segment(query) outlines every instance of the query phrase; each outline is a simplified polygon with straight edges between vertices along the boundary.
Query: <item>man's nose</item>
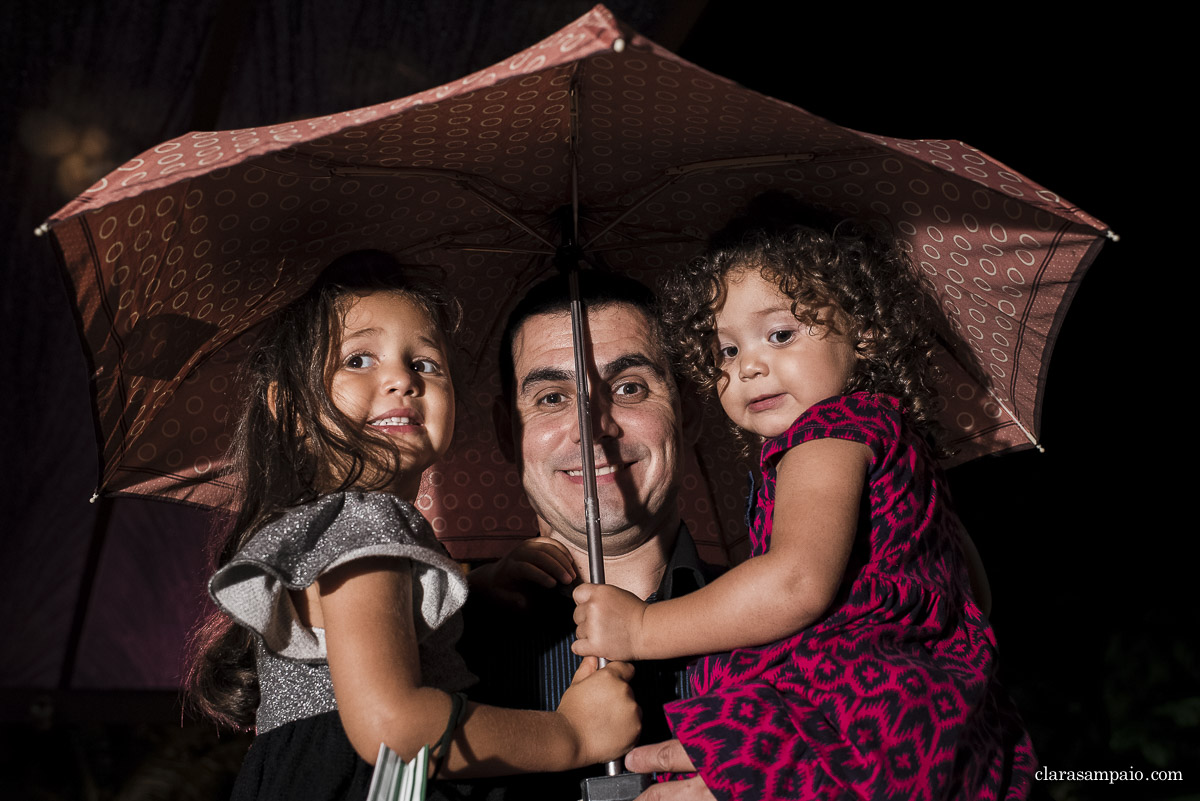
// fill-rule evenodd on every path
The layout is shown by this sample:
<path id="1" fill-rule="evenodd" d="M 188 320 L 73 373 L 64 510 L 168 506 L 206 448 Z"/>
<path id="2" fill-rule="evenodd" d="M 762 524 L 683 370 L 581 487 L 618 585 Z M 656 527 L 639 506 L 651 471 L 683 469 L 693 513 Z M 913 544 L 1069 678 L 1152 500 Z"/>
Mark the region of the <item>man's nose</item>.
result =
<path id="1" fill-rule="evenodd" d="M 590 421 L 594 439 L 615 438 L 619 436 L 621 432 L 620 427 L 613 414 L 614 406 L 613 400 L 603 392 L 592 390 L 589 406 Z M 573 441 L 578 442 L 580 439 L 578 422 L 572 428 Z"/>

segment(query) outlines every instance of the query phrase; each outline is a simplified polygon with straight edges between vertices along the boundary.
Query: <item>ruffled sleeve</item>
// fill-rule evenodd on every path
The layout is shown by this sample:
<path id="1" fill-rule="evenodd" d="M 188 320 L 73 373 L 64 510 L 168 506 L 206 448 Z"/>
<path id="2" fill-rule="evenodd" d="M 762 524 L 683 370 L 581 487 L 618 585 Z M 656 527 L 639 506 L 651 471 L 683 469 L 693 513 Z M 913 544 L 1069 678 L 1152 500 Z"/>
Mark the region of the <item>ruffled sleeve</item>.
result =
<path id="1" fill-rule="evenodd" d="M 216 604 L 242 625 L 259 634 L 268 650 L 287 659 L 315 663 L 326 659 L 323 632 L 302 625 L 287 591 L 306 588 L 331 569 L 346 563 L 367 557 L 390 556 L 408 560 L 412 573 L 417 636 L 419 642 L 448 621 L 466 600 L 467 584 L 457 564 L 451 560 L 420 513 L 410 503 L 387 493 L 335 493 L 291 510 L 257 532 L 238 554 L 212 577 L 208 588 Z"/>

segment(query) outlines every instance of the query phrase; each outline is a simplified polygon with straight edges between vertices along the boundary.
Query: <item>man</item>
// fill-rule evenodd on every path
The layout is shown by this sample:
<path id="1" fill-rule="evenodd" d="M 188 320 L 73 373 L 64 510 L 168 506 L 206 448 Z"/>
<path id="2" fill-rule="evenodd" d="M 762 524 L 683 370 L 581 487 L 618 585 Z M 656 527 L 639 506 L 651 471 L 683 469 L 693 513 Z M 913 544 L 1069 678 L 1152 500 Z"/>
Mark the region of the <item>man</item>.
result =
<path id="1" fill-rule="evenodd" d="M 500 353 L 503 390 L 495 419 L 503 448 L 520 470 L 522 483 L 538 519 L 538 534 L 504 559 L 471 575 L 475 601 L 492 601 L 470 605 L 462 650 L 482 682 L 472 697 L 499 705 L 554 709 L 579 660 L 569 649 L 575 631 L 569 587 L 588 575 L 579 432 L 575 398 L 575 367 L 566 279 L 558 277 L 535 287 L 510 315 Z M 604 542 L 606 581 L 648 600 L 676 597 L 702 586 L 716 571 L 701 562 L 678 510 L 681 453 L 688 416 L 662 346 L 650 291 L 633 280 L 605 274 L 582 273 L 579 280 L 587 314 L 588 359 L 600 519 Z M 661 706 L 685 693 L 684 660 L 638 663 L 633 687 L 643 710 L 643 742 L 656 743 L 670 738 Z M 507 798 L 577 798 L 580 775 L 598 775 L 594 768 L 587 773 L 517 778 L 509 784 Z M 640 770 L 687 769 L 682 749 L 651 747 L 632 756 Z M 652 793 L 700 793 L 676 797 L 711 797 L 699 781 L 654 789 Z"/>

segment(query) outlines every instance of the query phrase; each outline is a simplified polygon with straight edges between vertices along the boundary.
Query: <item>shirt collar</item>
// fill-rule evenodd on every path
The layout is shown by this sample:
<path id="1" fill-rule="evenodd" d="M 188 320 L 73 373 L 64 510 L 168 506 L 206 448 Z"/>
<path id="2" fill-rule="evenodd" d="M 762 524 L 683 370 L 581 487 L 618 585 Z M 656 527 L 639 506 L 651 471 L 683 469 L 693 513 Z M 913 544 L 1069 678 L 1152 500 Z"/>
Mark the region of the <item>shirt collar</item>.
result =
<path id="1" fill-rule="evenodd" d="M 665 600 L 684 595 L 702 587 L 716 574 L 718 569 L 701 561 L 694 542 L 686 525 L 681 522 L 674 548 L 658 588 L 647 601 Z"/>

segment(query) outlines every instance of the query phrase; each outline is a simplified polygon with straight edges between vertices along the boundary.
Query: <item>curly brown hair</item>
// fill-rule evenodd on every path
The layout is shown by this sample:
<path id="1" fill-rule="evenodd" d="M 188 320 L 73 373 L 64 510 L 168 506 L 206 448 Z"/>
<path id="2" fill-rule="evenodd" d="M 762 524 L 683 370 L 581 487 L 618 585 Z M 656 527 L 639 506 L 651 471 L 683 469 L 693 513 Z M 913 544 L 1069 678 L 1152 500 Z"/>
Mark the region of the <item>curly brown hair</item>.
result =
<path id="1" fill-rule="evenodd" d="M 911 425 L 935 446 L 939 430 L 935 420 L 932 359 L 942 314 L 930 286 L 923 280 L 898 242 L 850 221 L 842 221 L 826 230 L 805 225 L 748 226 L 744 220 L 731 223 L 735 236 L 728 229 L 715 236 L 709 252 L 668 277 L 662 292 L 665 330 L 671 333 L 674 356 L 697 385 L 713 392 L 721 375 L 715 320 L 731 277 L 752 269 L 792 300 L 791 309 L 800 323 L 846 337 L 860 358 L 844 392 L 870 391 L 898 398 Z"/>

